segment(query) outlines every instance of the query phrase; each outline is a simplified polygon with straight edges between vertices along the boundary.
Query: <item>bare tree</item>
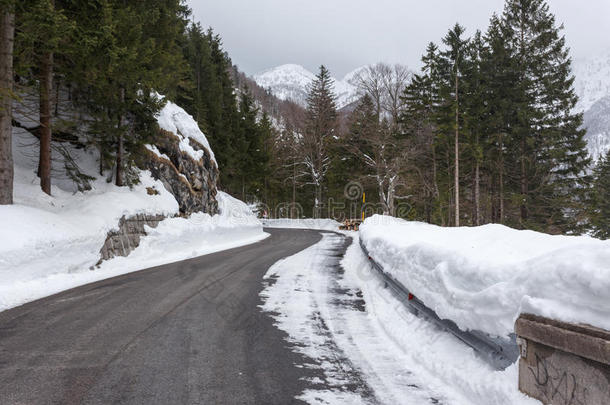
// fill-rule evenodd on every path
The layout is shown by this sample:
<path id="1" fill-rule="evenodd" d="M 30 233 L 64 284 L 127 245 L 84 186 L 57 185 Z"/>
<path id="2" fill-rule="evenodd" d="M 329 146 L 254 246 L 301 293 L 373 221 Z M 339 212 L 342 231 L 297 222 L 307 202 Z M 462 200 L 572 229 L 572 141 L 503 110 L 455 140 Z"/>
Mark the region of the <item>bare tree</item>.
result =
<path id="1" fill-rule="evenodd" d="M 405 140 L 398 136 L 398 122 L 402 104 L 401 96 L 411 77 L 411 73 L 405 66 L 399 65 L 392 66 L 382 63 L 378 63 L 362 70 L 355 76 L 354 81 L 363 97 L 359 106 L 351 119 L 358 119 L 356 115 L 360 115 L 359 119 L 374 120 L 374 125 L 367 125 L 367 129 L 360 134 L 359 140 L 350 146 L 352 152 L 367 166 L 372 170 L 370 176 L 374 178 L 383 212 L 388 215 L 394 215 L 396 200 L 408 197 L 397 195 L 398 187 L 404 186 L 403 174 L 408 164 L 409 149 Z"/>
<path id="2" fill-rule="evenodd" d="M 359 71 L 352 80 L 352 84 L 356 86 L 361 96 L 368 95 L 372 101 L 375 107 L 375 111 L 378 119 L 381 119 L 384 103 L 385 105 L 385 86 L 386 78 L 389 74 L 390 69 L 388 65 L 381 63 L 368 66 Z"/>
<path id="3" fill-rule="evenodd" d="M 2 11 L 0 11 L 0 204 L 13 204 L 13 171 L 12 144 L 12 100 L 13 78 L 13 55 L 14 33 L 14 14 L 9 4 L 4 4 L 7 2 L 0 2 L 2 6 Z"/>
<path id="4" fill-rule="evenodd" d="M 401 96 L 405 88 L 409 83 L 412 77 L 412 72 L 404 65 L 399 64 L 391 65 L 383 63 L 378 63 L 374 65 L 368 66 L 357 73 L 352 80 L 352 84 L 358 87 L 359 92 L 361 96 L 368 95 L 374 103 L 377 114 L 380 120 L 385 117 L 393 125 L 397 124 L 402 103 Z"/>
<path id="5" fill-rule="evenodd" d="M 394 65 L 383 69 L 384 75 L 382 76 L 383 80 L 384 97 L 383 100 L 383 109 L 389 114 L 391 121 L 395 126 L 398 123 L 402 105 L 401 97 L 406 87 L 412 79 L 413 73 L 406 66 L 399 64 Z"/>

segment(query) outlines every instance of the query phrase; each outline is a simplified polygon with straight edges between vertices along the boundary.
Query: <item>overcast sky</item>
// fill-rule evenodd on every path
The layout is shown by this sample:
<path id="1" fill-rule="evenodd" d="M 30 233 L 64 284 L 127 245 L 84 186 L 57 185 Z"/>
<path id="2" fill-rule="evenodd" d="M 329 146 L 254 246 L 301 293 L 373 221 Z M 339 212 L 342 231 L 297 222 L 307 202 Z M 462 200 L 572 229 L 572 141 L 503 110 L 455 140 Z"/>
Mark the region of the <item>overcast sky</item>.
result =
<path id="1" fill-rule="evenodd" d="M 240 69 L 251 75 L 280 64 L 293 63 L 302 65 L 314 72 L 320 64 L 325 64 L 335 76 L 340 77 L 360 66 L 381 61 L 405 63 L 416 69 L 427 42 L 434 41 L 438 43 L 447 30 L 456 22 L 466 26 L 468 35 L 478 29 L 485 30 L 492 12 L 502 12 L 504 0 L 188 0 L 194 14 L 193 18 L 206 27 L 210 26 L 223 37 L 224 46 Z M 565 23 L 565 34 L 574 57 L 581 58 L 603 49 L 610 50 L 610 0 L 548 0 L 551 10 L 556 15 L 558 23 Z"/>

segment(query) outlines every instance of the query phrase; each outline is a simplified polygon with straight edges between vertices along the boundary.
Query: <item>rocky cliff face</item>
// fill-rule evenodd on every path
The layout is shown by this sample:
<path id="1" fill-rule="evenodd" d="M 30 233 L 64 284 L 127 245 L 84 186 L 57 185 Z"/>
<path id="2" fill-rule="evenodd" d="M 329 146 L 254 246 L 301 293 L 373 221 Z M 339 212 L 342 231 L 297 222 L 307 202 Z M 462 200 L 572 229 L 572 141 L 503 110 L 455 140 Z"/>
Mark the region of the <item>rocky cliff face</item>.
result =
<path id="1" fill-rule="evenodd" d="M 212 150 L 206 137 L 201 131 L 197 122 L 183 109 L 169 100 L 157 116 L 160 134 L 155 145 L 146 145 L 146 158 L 140 163 L 140 167 L 150 171 L 154 177 L 162 182 L 167 190 L 172 193 L 179 205 L 180 214 L 186 216 L 196 212 L 204 212 L 214 216 L 218 211 L 218 203 L 216 199 L 217 189 L 217 182 L 219 175 L 218 166 Z"/>
<path id="2" fill-rule="evenodd" d="M 147 147 L 147 156 L 141 164 L 142 169 L 149 170 L 155 178 L 161 181 L 165 187 L 176 199 L 180 208 L 180 214 L 187 216 L 195 212 L 204 212 L 214 215 L 218 210 L 218 204 L 216 199 L 217 189 L 216 185 L 219 173 L 216 163 L 207 148 L 190 138 L 186 140 L 195 151 L 200 151 L 199 157 L 187 152 L 181 146 L 186 139 L 177 134 L 161 129 L 162 135 L 156 145 Z"/>

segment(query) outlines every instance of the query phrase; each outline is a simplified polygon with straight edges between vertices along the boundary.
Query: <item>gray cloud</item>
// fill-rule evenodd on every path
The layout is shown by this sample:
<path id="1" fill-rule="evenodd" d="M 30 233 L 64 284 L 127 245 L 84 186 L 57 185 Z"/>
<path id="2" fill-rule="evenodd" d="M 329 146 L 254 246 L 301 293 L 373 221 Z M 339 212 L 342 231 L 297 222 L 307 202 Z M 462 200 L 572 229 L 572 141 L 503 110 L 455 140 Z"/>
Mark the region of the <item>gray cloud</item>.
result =
<path id="1" fill-rule="evenodd" d="M 200 21 L 205 27 L 210 26 L 223 37 L 224 45 L 237 65 L 249 75 L 285 63 L 298 63 L 313 71 L 321 64 L 325 64 L 338 78 L 360 66 L 381 61 L 405 63 L 416 68 L 427 43 L 433 41 L 437 42 L 456 21 L 466 26 L 468 35 L 478 29 L 485 30 L 492 12 L 502 13 L 504 0 L 257 0 L 187 0 L 194 11 L 194 19 Z M 610 37 L 606 29 L 610 16 L 610 0 L 548 0 L 549 6 L 559 22 L 565 24 L 565 34 L 574 57 L 581 58 L 610 48 Z"/>

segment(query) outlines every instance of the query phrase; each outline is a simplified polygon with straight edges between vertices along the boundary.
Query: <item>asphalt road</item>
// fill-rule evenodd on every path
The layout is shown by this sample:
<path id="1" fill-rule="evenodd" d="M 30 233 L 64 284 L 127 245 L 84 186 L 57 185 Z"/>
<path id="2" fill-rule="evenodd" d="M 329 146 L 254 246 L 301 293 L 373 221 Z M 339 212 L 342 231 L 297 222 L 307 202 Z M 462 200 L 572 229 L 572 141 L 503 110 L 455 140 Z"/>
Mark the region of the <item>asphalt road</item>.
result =
<path id="1" fill-rule="evenodd" d="M 313 377 L 312 371 L 293 365 L 305 361 L 288 349 L 283 335 L 259 309 L 262 276 L 272 264 L 317 242 L 321 233 L 314 231 L 268 229 L 272 236 L 259 243 L 129 274 L 80 287 L 0 313 L 0 404 L 291 404 L 304 387 L 303 377 Z"/>

